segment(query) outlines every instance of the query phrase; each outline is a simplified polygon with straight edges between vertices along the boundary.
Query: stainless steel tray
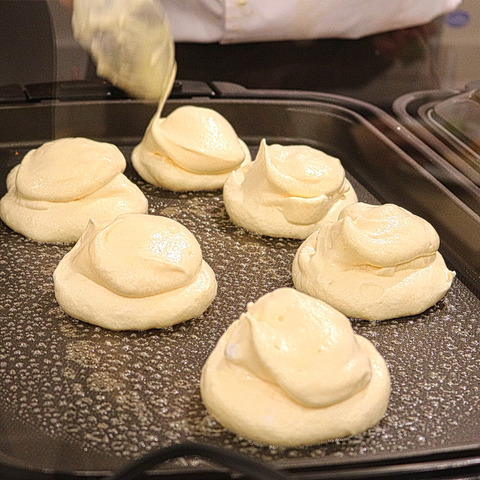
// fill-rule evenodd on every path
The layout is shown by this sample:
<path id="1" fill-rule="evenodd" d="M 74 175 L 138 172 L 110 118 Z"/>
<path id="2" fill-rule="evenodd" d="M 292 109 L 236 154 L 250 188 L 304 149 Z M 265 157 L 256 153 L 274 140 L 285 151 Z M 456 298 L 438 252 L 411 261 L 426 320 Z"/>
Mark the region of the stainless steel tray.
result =
<path id="1" fill-rule="evenodd" d="M 479 255 L 480 221 L 476 213 L 421 165 L 436 160 L 429 149 L 388 115 L 367 104 L 336 96 L 287 92 L 252 92 L 222 84 L 213 84 L 211 95 L 168 101 L 167 112 L 185 103 L 214 107 L 228 119 L 254 152 L 261 138 L 272 142 L 308 144 L 340 157 L 362 201 L 399 203 L 432 222 L 441 235 L 443 254 L 459 275 L 445 299 L 422 315 L 377 323 L 354 321 L 354 330 L 372 340 L 386 359 L 392 375 L 392 399 L 384 420 L 364 434 L 311 447 L 293 449 L 261 447 L 227 432 L 208 415 L 201 402 L 198 385 L 200 369 L 222 332 L 244 311 L 246 303 L 275 288 L 291 285 L 290 267 L 299 241 L 255 236 L 232 225 L 224 210 L 221 192 L 174 194 L 144 183 L 129 165 L 127 174 L 148 196 L 151 214 L 166 215 L 183 223 L 195 234 L 218 278 L 219 294 L 210 308 L 199 318 L 165 330 L 122 333 L 109 332 L 68 318 L 55 303 L 51 274 L 71 245 L 37 245 L 0 224 L 0 478 L 100 477 L 155 449 L 189 440 L 239 452 L 295 474 L 295 478 L 359 478 L 369 475 L 414 475 L 423 470 L 436 472 L 436 478 L 451 472 L 480 472 L 480 440 L 479 391 L 480 340 Z M 12 166 L 18 163 L 28 149 L 56 136 L 84 136 L 115 142 L 129 156 L 156 108 L 150 104 L 126 99 L 105 101 L 50 101 L 1 107 L 0 163 L 1 195 L 5 193 L 4 178 Z M 173 478 L 220 478 L 227 473 L 197 459 L 176 461 L 151 473 Z"/>
<path id="2" fill-rule="evenodd" d="M 428 144 L 452 167 L 462 174 L 478 188 L 480 184 L 480 81 L 471 83 L 461 90 L 435 90 L 411 92 L 396 99 L 393 105 L 393 110 L 401 123 L 412 130 L 412 132 Z"/>

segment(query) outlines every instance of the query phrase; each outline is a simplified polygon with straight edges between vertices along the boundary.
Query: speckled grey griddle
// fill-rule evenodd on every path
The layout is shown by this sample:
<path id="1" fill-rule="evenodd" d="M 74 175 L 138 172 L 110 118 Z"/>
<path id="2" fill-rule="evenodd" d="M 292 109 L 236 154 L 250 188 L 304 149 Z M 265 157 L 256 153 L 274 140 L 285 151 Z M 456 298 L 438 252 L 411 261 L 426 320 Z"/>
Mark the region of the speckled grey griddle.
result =
<path id="1" fill-rule="evenodd" d="M 288 449 L 257 446 L 226 431 L 207 414 L 200 399 L 199 382 L 201 368 L 220 335 L 244 310 L 247 303 L 276 288 L 291 285 L 291 263 L 300 241 L 259 237 L 233 226 L 226 215 L 220 192 L 177 194 L 166 192 L 146 184 L 129 168 L 128 175 L 143 189 L 149 200 L 151 214 L 167 216 L 180 222 L 192 231 L 201 245 L 205 259 L 215 271 L 218 282 L 218 294 L 212 305 L 201 317 L 164 330 L 115 333 L 74 320 L 62 312 L 54 298 L 52 274 L 58 262 L 72 246 L 39 244 L 26 239 L 0 224 L 0 408 L 0 429 L 4 435 L 0 443 L 0 457 L 35 468 L 48 467 L 64 471 L 114 469 L 124 462 L 157 447 L 185 440 L 192 440 L 234 449 L 263 460 L 296 465 L 378 458 L 474 444 L 480 437 L 479 413 L 480 301 L 457 278 L 444 300 L 424 314 L 415 317 L 377 323 L 353 320 L 354 331 L 371 339 L 386 360 L 392 376 L 392 395 L 387 414 L 377 426 L 358 436 L 308 448 Z M 20 159 L 25 151 L 3 153 L 2 176 Z M 352 178 L 361 200 L 375 202 L 374 198 Z M 36 447 L 37 454 L 31 455 L 30 444 L 45 441 Z"/>

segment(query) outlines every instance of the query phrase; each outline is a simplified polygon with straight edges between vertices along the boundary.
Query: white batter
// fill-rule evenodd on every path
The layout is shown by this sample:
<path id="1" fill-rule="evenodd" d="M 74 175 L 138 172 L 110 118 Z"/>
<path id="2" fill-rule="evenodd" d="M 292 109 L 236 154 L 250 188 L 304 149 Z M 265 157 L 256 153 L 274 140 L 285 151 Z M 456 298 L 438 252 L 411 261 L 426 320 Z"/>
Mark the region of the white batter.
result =
<path id="1" fill-rule="evenodd" d="M 387 408 L 390 394 L 390 377 L 384 360 L 369 340 L 354 334 L 348 318 L 323 302 L 292 289 L 282 288 L 263 296 L 255 303 L 249 303 L 246 312 L 228 328 L 205 363 L 201 378 L 201 393 L 204 404 L 213 417 L 226 428 L 237 434 L 262 444 L 288 446 L 310 445 L 358 433 L 376 424 L 383 416 Z"/>
<path id="2" fill-rule="evenodd" d="M 223 193 L 225 207 L 230 218 L 235 224 L 255 233 L 276 237 L 283 237 L 304 239 L 325 222 L 336 220 L 341 209 L 357 200 L 354 189 L 345 177 L 345 172 L 339 160 L 309 146 L 299 145 L 284 146 L 276 144 L 269 146 L 263 139 L 255 161 L 233 172 L 225 183 Z"/>
<path id="3" fill-rule="evenodd" d="M 98 225 L 105 225 L 122 213 L 147 213 L 148 203 L 146 198 L 139 188 L 123 175 L 126 165 L 125 157 L 116 146 L 79 137 L 60 139 L 49 142 L 27 153 L 20 164 L 13 168 L 7 177 L 7 193 L 0 201 L 0 217 L 11 228 L 29 238 L 41 242 L 55 243 L 60 242 L 73 242 L 79 239 L 90 218 L 94 218 Z"/>
<path id="4" fill-rule="evenodd" d="M 206 310 L 216 295 L 217 285 L 213 271 L 203 259 L 199 244 L 191 232 L 174 220 L 159 216 L 140 214 L 126 214 L 119 217 L 109 225 L 101 230 L 92 221 L 76 245 L 60 262 L 54 273 L 55 296 L 62 309 L 72 317 L 113 330 L 142 330 L 169 326 L 198 316 Z"/>
<path id="5" fill-rule="evenodd" d="M 220 114 L 212 109 L 187 105 L 178 108 L 163 119 L 156 113 L 148 127 L 141 143 L 136 146 L 132 154 L 132 162 L 136 170 L 143 179 L 152 184 L 169 190 L 182 191 L 212 190 L 221 188 L 230 172 L 251 162 L 251 156 L 247 146 L 237 135 L 230 123 Z"/>
<path id="6" fill-rule="evenodd" d="M 297 289 L 323 300 L 350 317 L 372 320 L 381 320 L 418 314 L 437 303 L 451 286 L 455 273 L 449 270 L 439 252 L 439 237 L 434 228 L 425 220 L 393 204 L 376 206 L 358 203 L 345 208 L 341 213 L 338 221 L 324 226 L 305 240 L 298 250 L 294 259 L 292 271 L 293 280 Z"/>

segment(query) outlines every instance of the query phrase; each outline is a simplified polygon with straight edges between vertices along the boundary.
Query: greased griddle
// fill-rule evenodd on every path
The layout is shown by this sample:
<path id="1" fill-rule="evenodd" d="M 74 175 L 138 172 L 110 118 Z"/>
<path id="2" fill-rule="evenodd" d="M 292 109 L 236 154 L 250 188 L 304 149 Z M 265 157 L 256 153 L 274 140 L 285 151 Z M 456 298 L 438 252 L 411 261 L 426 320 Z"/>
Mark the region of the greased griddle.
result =
<path id="1" fill-rule="evenodd" d="M 352 319 L 354 331 L 370 339 L 386 359 L 392 378 L 392 395 L 387 414 L 379 424 L 360 435 L 306 448 L 275 448 L 256 445 L 223 429 L 204 409 L 199 394 L 200 369 L 221 334 L 245 309 L 247 303 L 276 288 L 291 285 L 291 261 L 301 241 L 256 236 L 231 224 L 222 203 L 221 191 L 202 193 L 172 193 L 147 185 L 129 166 L 126 173 L 147 195 L 151 214 L 169 216 L 189 228 L 198 239 L 205 259 L 215 271 L 219 286 L 217 298 L 201 317 L 166 329 L 143 332 L 112 332 L 74 320 L 63 313 L 54 300 L 52 272 L 71 245 L 36 244 L 0 224 L 0 474 L 9 478 L 100 477 L 157 448 L 192 441 L 238 452 L 294 473 L 300 478 L 329 478 L 333 471 L 340 478 L 364 478 L 367 472 L 379 475 L 433 469 L 438 479 L 444 472 L 478 468 L 480 452 L 479 384 L 480 341 L 477 244 L 480 222 L 475 212 L 448 189 L 453 184 L 474 196 L 463 178 L 436 178 L 422 167 L 422 162 L 435 164 L 435 155 L 389 116 L 364 103 L 335 96 L 281 92 L 251 92 L 216 83 L 210 96 L 169 100 L 166 112 L 186 103 L 215 108 L 229 120 L 254 153 L 262 137 L 269 143 L 306 143 L 340 158 L 362 202 L 396 202 L 433 222 L 442 239 L 441 249 L 458 276 L 445 298 L 422 315 L 375 323 Z M 52 101 L 0 108 L 0 116 L 7 120 L 0 151 L 1 195 L 5 194 L 4 177 L 30 148 L 56 136 L 85 136 L 117 143 L 128 159 L 133 146 L 138 142 L 156 106 L 131 100 L 90 101 Z M 219 478 L 227 474 L 196 458 L 171 462 L 151 475 L 162 474 L 169 478 Z M 34 117 L 40 128 L 19 130 L 15 125 L 29 125 Z"/>

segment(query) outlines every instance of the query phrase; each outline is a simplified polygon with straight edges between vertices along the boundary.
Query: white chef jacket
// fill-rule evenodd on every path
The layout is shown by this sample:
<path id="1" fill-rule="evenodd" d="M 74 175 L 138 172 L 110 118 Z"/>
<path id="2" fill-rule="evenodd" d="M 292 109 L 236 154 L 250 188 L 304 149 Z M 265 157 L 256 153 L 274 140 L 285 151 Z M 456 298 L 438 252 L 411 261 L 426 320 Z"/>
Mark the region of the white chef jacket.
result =
<path id="1" fill-rule="evenodd" d="M 234 43 L 285 40 L 300 40 L 320 38 L 348 38 L 353 39 L 380 32 L 400 29 L 428 23 L 437 17 L 457 8 L 462 0 L 159 0 L 169 19 L 172 36 L 176 42 L 223 43 Z"/>

